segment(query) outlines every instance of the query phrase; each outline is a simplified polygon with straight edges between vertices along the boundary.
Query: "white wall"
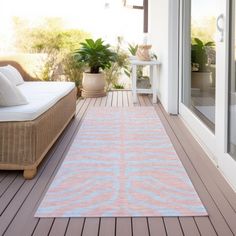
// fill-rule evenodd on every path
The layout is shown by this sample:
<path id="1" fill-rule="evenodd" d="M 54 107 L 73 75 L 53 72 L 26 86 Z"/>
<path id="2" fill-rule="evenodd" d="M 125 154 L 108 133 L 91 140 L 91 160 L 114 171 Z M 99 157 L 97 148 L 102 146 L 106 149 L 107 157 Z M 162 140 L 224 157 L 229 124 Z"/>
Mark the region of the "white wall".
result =
<path id="1" fill-rule="evenodd" d="M 160 68 L 159 74 L 158 91 L 158 96 L 160 100 L 166 111 L 172 114 L 178 114 L 178 47 L 179 49 L 178 40 L 178 9 L 176 8 L 176 4 L 179 0 L 149 0 L 149 36 L 150 42 L 153 46 L 153 50 L 157 55 L 162 64 Z"/>

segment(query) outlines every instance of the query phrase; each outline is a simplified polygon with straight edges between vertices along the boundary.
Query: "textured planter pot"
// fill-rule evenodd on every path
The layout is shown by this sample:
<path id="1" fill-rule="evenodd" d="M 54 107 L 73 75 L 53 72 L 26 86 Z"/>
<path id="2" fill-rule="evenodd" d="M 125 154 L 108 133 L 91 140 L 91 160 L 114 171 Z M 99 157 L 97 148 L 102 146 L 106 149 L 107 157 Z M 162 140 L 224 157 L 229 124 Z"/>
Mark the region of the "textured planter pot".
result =
<path id="1" fill-rule="evenodd" d="M 151 59 L 150 54 L 150 50 L 152 46 L 153 45 L 139 45 L 136 55 L 139 60 L 144 61 L 150 61 Z"/>
<path id="2" fill-rule="evenodd" d="M 208 90 L 212 85 L 212 72 L 192 72 L 192 78 L 191 83 L 192 81 L 191 87 L 194 88 L 198 88 L 203 91 Z"/>
<path id="3" fill-rule="evenodd" d="M 106 83 L 105 81 L 104 74 L 102 73 L 95 74 L 91 73 L 85 73 L 83 74 L 82 87 L 83 87 L 82 92 L 82 97 L 91 98 L 97 97 L 101 97 L 106 95 L 105 88 Z"/>
<path id="4" fill-rule="evenodd" d="M 142 89 L 150 89 L 151 88 L 150 79 L 148 78 L 138 78 L 137 81 L 137 88 Z"/>

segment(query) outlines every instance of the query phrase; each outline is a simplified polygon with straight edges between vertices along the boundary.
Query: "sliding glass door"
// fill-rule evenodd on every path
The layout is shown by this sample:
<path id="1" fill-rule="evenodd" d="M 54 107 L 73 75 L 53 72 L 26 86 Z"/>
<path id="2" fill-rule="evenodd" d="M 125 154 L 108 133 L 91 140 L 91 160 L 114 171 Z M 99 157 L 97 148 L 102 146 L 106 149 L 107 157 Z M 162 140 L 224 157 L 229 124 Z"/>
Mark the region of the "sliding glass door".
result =
<path id="1" fill-rule="evenodd" d="M 181 0 L 181 12 L 180 53 L 180 60 L 181 64 L 180 73 L 180 91 L 179 112 L 185 122 L 210 156 L 235 188 L 236 190 L 236 16 L 236 7 L 235 0 Z"/>

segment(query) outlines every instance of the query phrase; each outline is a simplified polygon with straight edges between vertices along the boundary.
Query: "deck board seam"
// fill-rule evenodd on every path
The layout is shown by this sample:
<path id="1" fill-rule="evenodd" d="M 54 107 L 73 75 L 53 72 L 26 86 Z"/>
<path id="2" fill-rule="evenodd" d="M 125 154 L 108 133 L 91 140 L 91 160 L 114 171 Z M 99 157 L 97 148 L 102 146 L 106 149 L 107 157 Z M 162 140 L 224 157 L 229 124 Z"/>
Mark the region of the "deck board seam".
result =
<path id="1" fill-rule="evenodd" d="M 35 232 L 40 221 L 40 218 L 39 220 L 38 218 L 37 223 L 34 228 L 31 234 L 31 236 L 33 236 Z"/>
<path id="2" fill-rule="evenodd" d="M 146 217 L 146 222 L 148 230 L 148 235 L 151 236 L 149 224 L 148 219 L 148 217 Z"/>
<path id="3" fill-rule="evenodd" d="M 18 174 L 14 174 L 13 177 L 12 181 L 11 179 L 10 182 L 6 184 L 7 186 L 6 187 L 0 195 L 0 199 L 1 198 L 11 185 L 19 175 L 19 172 Z M 10 177 L 12 176 L 11 174 Z"/>
<path id="4" fill-rule="evenodd" d="M 185 235 L 184 232 L 182 224 L 181 225 L 180 217 L 177 217 L 180 227 L 181 230 L 183 235 Z"/>
<path id="5" fill-rule="evenodd" d="M 69 226 L 70 218 L 68 218 L 67 221 L 66 230 L 65 228 L 64 236 L 66 236 L 66 232 L 67 232 Z"/>
<path id="6" fill-rule="evenodd" d="M 225 217 L 223 213 L 222 213 L 214 199 L 214 198 L 208 190 L 208 188 L 202 179 L 202 178 L 198 172 L 198 171 L 190 158 L 187 159 L 191 162 L 191 164 L 195 171 L 198 176 L 198 177 L 201 181 L 201 182 L 211 199 L 218 211 L 221 215 L 223 218 L 225 222 L 232 234 L 234 234 Z M 170 127 L 182 148 L 187 157 L 189 157 L 189 156 L 184 147 L 182 143 L 179 139 L 175 132 L 175 131 L 170 123 L 168 119 L 166 119 L 166 116 L 162 110 L 162 108 L 160 108 L 165 118 L 168 123 L 169 127 Z M 214 224 L 211 219 L 210 215 L 208 216 L 215 231 L 216 230 Z M 159 103 L 158 106 L 160 107 Z M 215 181 L 214 183 L 216 184 Z"/>
<path id="7" fill-rule="evenodd" d="M 4 212 L 11 203 L 11 202 L 15 197 L 19 191 L 20 191 L 22 186 L 24 185 L 26 181 L 24 180 L 18 189 L 10 200 L 6 206 L 2 211 L 0 215 L 0 218 L 4 213 Z"/>

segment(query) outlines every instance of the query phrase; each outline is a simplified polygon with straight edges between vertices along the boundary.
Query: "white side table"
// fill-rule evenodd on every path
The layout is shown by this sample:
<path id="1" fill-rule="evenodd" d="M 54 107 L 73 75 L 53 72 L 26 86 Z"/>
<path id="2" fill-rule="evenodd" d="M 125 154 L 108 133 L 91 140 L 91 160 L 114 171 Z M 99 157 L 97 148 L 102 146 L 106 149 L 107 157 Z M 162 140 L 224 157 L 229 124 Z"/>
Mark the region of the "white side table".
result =
<path id="1" fill-rule="evenodd" d="M 153 96 L 153 103 L 157 103 L 157 84 L 158 70 L 159 66 L 161 63 L 157 60 L 146 61 L 136 60 L 130 60 L 130 61 L 132 68 L 132 75 L 131 73 L 132 81 L 132 90 L 134 103 L 137 103 L 137 93 L 144 94 L 152 94 Z M 149 89 L 141 89 L 137 88 L 137 66 L 149 66 L 150 72 L 150 78 L 151 88 Z"/>

